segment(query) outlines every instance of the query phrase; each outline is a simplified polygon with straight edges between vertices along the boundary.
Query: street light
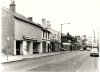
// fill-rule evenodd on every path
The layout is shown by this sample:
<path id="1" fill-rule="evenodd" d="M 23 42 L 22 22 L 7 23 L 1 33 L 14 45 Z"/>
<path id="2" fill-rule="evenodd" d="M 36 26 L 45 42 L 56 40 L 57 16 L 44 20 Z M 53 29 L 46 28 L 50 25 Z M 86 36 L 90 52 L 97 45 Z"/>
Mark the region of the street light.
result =
<path id="1" fill-rule="evenodd" d="M 71 24 L 69 23 L 65 23 L 61 24 L 61 54 L 62 52 L 62 25 L 67 24 Z"/>
<path id="2" fill-rule="evenodd" d="M 100 50 L 99 47 L 100 49 L 99 42 L 99 30 L 98 31 L 98 50 Z M 100 28 L 98 28 L 96 29 L 100 29 Z"/>
<path id="3" fill-rule="evenodd" d="M 94 43 L 95 41 L 95 33 L 93 29 L 94 39 Z"/>
<path id="4" fill-rule="evenodd" d="M 8 44 L 7 53 L 7 62 L 8 60 L 8 54 L 9 42 L 10 38 L 8 36 L 7 38 L 7 46 Z"/>

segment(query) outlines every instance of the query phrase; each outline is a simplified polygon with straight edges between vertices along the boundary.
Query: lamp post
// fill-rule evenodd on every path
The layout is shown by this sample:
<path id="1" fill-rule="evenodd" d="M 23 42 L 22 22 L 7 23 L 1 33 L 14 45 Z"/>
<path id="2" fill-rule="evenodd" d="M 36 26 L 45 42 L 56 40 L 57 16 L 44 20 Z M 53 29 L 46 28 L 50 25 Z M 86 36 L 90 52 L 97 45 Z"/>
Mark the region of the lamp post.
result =
<path id="1" fill-rule="evenodd" d="M 93 29 L 94 39 L 94 43 L 95 41 L 95 33 Z"/>
<path id="2" fill-rule="evenodd" d="M 7 51 L 7 62 L 8 60 L 8 54 L 9 42 L 10 38 L 8 36 L 7 38 L 7 42 L 8 46 Z"/>
<path id="3" fill-rule="evenodd" d="M 98 28 L 98 51 L 100 47 L 99 42 L 99 30 L 100 28 Z"/>
<path id="4" fill-rule="evenodd" d="M 98 34 L 98 51 L 100 47 L 99 46 L 99 31 Z"/>
<path id="5" fill-rule="evenodd" d="M 62 52 L 62 45 L 63 47 L 62 42 L 62 25 L 67 24 L 71 24 L 69 23 L 64 23 L 62 24 L 61 25 L 61 54 Z"/>

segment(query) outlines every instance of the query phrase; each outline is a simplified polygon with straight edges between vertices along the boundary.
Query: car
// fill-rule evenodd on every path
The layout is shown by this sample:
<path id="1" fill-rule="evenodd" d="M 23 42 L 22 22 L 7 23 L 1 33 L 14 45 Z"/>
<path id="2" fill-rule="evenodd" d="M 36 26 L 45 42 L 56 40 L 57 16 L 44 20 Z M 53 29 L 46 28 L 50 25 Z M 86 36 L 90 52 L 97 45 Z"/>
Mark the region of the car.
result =
<path id="1" fill-rule="evenodd" d="M 83 48 L 81 48 L 80 51 L 83 51 Z"/>
<path id="2" fill-rule="evenodd" d="M 90 49 L 91 48 L 87 47 L 87 51 L 90 51 Z"/>
<path id="3" fill-rule="evenodd" d="M 66 49 L 62 48 L 61 47 L 61 51 L 66 51 Z"/>
<path id="4" fill-rule="evenodd" d="M 92 48 L 90 51 L 90 56 L 98 56 L 99 58 L 99 52 L 97 48 Z"/>

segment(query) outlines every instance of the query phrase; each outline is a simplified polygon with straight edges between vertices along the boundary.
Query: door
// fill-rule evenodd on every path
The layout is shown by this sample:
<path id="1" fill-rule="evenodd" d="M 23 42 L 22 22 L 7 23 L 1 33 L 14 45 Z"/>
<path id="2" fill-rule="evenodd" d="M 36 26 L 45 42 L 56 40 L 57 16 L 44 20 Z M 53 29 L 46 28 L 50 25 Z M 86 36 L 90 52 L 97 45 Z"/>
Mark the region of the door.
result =
<path id="1" fill-rule="evenodd" d="M 20 55 L 20 42 L 18 41 L 16 41 L 16 55 Z"/>

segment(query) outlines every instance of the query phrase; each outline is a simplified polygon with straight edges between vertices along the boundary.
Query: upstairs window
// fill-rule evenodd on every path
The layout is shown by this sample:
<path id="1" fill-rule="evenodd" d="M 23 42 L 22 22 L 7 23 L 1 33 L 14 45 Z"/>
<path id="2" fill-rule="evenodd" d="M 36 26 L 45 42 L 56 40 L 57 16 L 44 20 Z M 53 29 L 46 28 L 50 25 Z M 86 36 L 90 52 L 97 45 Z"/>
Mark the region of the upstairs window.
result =
<path id="1" fill-rule="evenodd" d="M 43 32 L 43 39 L 44 37 L 44 30 Z"/>
<path id="2" fill-rule="evenodd" d="M 48 34 L 48 40 L 49 38 L 49 32 Z"/>

